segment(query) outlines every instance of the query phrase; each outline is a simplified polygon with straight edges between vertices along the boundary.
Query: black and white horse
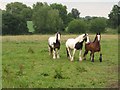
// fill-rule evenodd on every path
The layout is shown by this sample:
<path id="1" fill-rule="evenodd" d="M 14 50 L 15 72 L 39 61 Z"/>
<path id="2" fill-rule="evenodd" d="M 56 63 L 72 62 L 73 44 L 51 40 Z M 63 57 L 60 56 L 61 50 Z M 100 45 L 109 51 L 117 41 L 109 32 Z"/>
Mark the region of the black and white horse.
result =
<path id="1" fill-rule="evenodd" d="M 49 54 L 53 56 L 53 59 L 59 58 L 59 54 L 60 44 L 61 33 L 59 32 L 57 32 L 54 37 L 49 37 L 48 41 L 49 49 Z"/>
<path id="2" fill-rule="evenodd" d="M 79 61 L 82 61 L 82 57 L 81 57 L 83 44 L 84 40 L 86 43 L 90 41 L 89 40 L 88 34 L 85 33 L 85 34 L 80 35 L 74 39 L 75 38 L 71 38 L 66 41 L 66 47 L 67 53 L 67 57 L 70 58 L 71 61 L 75 60 L 74 59 L 75 52 L 76 50 L 80 50 L 79 57 Z M 73 50 L 73 54 L 71 56 L 71 50 Z"/>

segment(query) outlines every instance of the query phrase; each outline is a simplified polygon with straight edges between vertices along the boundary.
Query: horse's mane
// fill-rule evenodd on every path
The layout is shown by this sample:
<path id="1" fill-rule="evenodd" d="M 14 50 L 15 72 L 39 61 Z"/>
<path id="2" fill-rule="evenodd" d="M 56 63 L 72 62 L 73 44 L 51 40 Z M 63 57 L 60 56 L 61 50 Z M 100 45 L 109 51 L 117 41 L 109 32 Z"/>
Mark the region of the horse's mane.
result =
<path id="1" fill-rule="evenodd" d="M 83 42 L 82 41 L 84 40 L 80 38 L 83 38 L 84 34 L 81 35 L 80 35 L 74 39 L 77 41 Z"/>
<path id="2" fill-rule="evenodd" d="M 97 34 L 93 42 L 94 43 L 96 41 L 97 37 Z"/>
<path id="3" fill-rule="evenodd" d="M 55 35 L 56 41 L 60 41 L 58 39 L 58 34 L 61 34 L 57 32 Z"/>

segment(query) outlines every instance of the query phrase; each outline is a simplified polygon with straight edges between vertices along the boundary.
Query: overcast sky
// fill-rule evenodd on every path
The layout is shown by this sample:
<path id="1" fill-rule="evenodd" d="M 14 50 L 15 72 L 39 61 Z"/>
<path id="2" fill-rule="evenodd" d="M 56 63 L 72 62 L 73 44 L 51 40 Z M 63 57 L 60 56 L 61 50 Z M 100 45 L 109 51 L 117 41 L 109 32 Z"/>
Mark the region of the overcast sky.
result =
<path id="1" fill-rule="evenodd" d="M 3 0 L 5 1 L 1 0 L 0 1 L 0 7 L 1 9 L 5 9 L 6 4 L 12 2 L 17 2 L 15 1 L 20 2 L 21 2 L 27 5 L 28 6 L 33 7 L 31 6 L 37 2 L 47 2 L 48 4 L 55 3 L 60 3 L 67 6 L 67 9 L 69 13 L 73 7 L 74 8 L 75 8 L 79 10 L 81 14 L 80 15 L 81 17 L 90 16 L 99 16 L 108 18 L 108 15 L 112 9 L 113 5 L 118 4 L 119 0 Z"/>

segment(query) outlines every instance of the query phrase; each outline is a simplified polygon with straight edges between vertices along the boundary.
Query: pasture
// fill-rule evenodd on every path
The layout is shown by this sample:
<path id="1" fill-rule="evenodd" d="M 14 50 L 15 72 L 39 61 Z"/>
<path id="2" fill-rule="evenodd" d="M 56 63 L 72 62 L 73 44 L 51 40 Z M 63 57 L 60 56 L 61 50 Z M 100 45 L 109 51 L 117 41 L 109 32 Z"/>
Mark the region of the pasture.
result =
<path id="1" fill-rule="evenodd" d="M 50 35 L 30 35 L 10 36 L 3 36 L 2 39 L 2 87 L 5 88 L 20 88 L 18 87 L 27 88 L 78 88 L 103 88 L 118 87 L 118 35 L 108 35 L 102 34 L 101 43 L 102 52 L 103 56 L 103 62 L 99 63 L 101 62 L 97 59 L 99 58 L 99 54 L 95 52 L 95 61 L 94 63 L 89 60 L 89 53 L 87 56 L 87 60 L 85 61 L 79 62 L 78 59 L 78 55 L 79 51 L 76 52 L 75 56 L 75 60 L 71 63 L 67 58 L 65 46 L 65 41 L 69 38 L 79 36 L 77 35 L 61 35 L 61 40 L 60 59 L 53 60 L 52 57 L 49 56 L 48 51 L 48 45 L 47 40 Z M 95 35 L 96 34 L 92 35 L 89 35 L 92 42 L 93 38 L 94 40 Z M 84 51 L 84 47 L 83 46 L 82 54 L 82 56 Z"/>

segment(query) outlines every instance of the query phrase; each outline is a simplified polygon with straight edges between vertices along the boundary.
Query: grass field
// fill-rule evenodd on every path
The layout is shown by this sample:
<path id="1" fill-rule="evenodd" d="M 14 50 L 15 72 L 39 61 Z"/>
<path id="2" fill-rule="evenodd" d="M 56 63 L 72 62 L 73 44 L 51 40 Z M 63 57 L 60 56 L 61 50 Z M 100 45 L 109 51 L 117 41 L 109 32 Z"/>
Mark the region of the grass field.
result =
<path id="1" fill-rule="evenodd" d="M 3 88 L 17 88 L 21 87 L 34 88 L 60 88 L 58 87 L 65 88 L 103 88 L 118 87 L 118 36 L 116 35 L 102 35 L 101 45 L 103 57 L 103 61 L 101 64 L 98 59 L 100 54 L 96 53 L 95 56 L 95 61 L 94 63 L 89 60 L 89 55 L 87 55 L 87 60 L 85 61 L 79 62 L 78 59 L 78 50 L 76 53 L 74 62 L 70 62 L 66 57 L 65 42 L 68 38 L 72 37 L 76 37 L 78 35 L 62 35 L 61 42 L 60 57 L 62 58 L 54 60 L 48 54 L 47 38 L 52 35 L 22 35 L 18 36 L 3 36 L 2 39 L 2 68 L 2 82 Z M 90 39 L 92 40 L 94 39 L 94 35 L 90 35 Z M 83 47 L 83 51 L 84 53 L 84 49 Z"/>

